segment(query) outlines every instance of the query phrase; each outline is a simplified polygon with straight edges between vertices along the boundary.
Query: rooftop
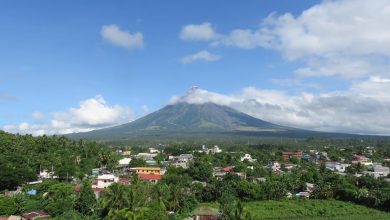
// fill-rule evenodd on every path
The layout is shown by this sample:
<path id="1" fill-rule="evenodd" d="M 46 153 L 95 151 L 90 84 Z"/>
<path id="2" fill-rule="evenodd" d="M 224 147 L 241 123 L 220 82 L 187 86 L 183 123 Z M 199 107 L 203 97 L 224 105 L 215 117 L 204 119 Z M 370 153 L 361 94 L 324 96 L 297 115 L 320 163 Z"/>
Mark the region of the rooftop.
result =
<path id="1" fill-rule="evenodd" d="M 139 178 L 142 180 L 161 180 L 162 178 L 162 176 L 158 174 L 139 174 Z"/>

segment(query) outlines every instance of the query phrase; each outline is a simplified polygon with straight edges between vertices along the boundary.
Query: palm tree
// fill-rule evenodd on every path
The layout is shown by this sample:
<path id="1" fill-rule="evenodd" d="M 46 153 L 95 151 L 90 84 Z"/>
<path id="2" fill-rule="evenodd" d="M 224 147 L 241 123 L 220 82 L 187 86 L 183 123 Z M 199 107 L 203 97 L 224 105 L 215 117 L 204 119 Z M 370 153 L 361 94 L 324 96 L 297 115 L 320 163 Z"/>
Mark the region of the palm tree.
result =
<path id="1" fill-rule="evenodd" d="M 180 186 L 174 185 L 172 185 L 171 188 L 171 196 L 169 200 L 170 204 L 170 210 L 172 211 L 176 211 L 180 209 L 180 204 L 181 190 Z"/>
<path id="2" fill-rule="evenodd" d="M 16 211 L 15 212 L 16 214 L 21 216 L 24 211 L 24 209 L 25 203 L 27 199 L 26 198 L 23 194 L 17 194 L 13 196 L 14 202 L 14 206 Z M 22 220 L 22 217 L 21 218 Z"/>
<path id="3" fill-rule="evenodd" d="M 128 191 L 126 187 L 117 183 L 113 183 L 107 190 L 104 194 L 103 199 L 103 208 L 109 210 L 114 209 L 118 210 L 126 208 L 130 206 L 130 203 L 128 195 Z"/>
<path id="4" fill-rule="evenodd" d="M 157 184 L 155 188 L 156 194 L 160 204 L 166 209 L 169 203 L 167 199 L 168 198 L 170 193 L 169 191 L 169 187 L 165 184 Z"/>
<path id="5" fill-rule="evenodd" d="M 243 204 L 240 200 L 236 202 L 236 205 L 233 212 L 233 219 L 238 220 L 249 220 L 253 219 L 251 215 L 245 208 L 243 205 Z"/>
<path id="6" fill-rule="evenodd" d="M 149 208 L 145 207 L 143 207 L 132 212 L 130 209 L 124 208 L 126 209 L 116 210 L 110 210 L 107 217 L 108 220 L 143 220 L 144 218 L 145 212 L 146 214 L 149 210 L 150 212 Z"/>

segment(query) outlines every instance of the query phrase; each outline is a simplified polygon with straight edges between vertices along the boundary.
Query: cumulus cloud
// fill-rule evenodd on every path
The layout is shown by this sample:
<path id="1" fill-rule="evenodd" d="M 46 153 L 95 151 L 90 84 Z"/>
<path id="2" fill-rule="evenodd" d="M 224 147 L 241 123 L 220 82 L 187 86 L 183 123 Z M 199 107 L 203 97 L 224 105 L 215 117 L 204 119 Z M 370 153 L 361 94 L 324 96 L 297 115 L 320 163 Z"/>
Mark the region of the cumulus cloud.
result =
<path id="1" fill-rule="evenodd" d="M 112 25 L 104 25 L 101 29 L 101 35 L 103 39 L 113 44 L 114 45 L 128 49 L 131 49 L 142 48 L 144 44 L 143 34 L 141 32 L 137 32 L 132 34 L 125 30 L 120 29 L 120 27 L 114 24 L 110 24 Z"/>
<path id="2" fill-rule="evenodd" d="M 228 106 L 258 118 L 279 124 L 300 128 L 322 131 L 341 132 L 365 134 L 390 134 L 390 119 L 388 116 L 390 113 L 390 94 L 386 93 L 381 93 L 378 97 L 376 89 L 379 83 L 383 88 L 390 89 L 390 82 L 375 82 L 375 80 L 371 80 L 355 84 L 351 89 L 345 91 L 317 94 L 306 93 L 304 92 L 297 95 L 291 95 L 287 92 L 278 90 L 267 90 L 250 87 L 245 88 L 233 94 L 221 94 L 197 88 L 191 90 L 183 96 L 173 96 L 167 104 L 172 104 L 183 102 L 194 104 L 200 104 L 210 102 Z"/>
<path id="3" fill-rule="evenodd" d="M 180 33 L 180 39 L 188 41 L 204 41 L 213 40 L 217 38 L 218 38 L 218 36 L 211 24 L 207 22 L 205 22 L 201 24 L 190 24 L 183 27 Z"/>
<path id="4" fill-rule="evenodd" d="M 217 37 L 204 37 L 203 40 L 208 40 L 210 44 L 216 46 L 221 45 L 245 49 L 262 48 L 268 48 L 278 51 L 288 60 L 301 62 L 305 65 L 297 70 L 296 75 L 304 77 L 323 76 L 330 77 L 335 76 L 348 79 L 360 79 L 375 74 L 390 77 L 390 31 L 388 23 L 390 19 L 390 3 L 386 0 L 369 1 L 365 0 L 336 0 L 332 1 L 324 1 L 305 10 L 296 16 L 290 13 L 279 15 L 273 13 L 263 20 L 257 29 L 247 29 L 237 28 L 226 34 L 217 33 L 212 29 L 212 35 Z M 208 28 L 212 27 L 210 23 L 206 23 Z M 197 29 L 193 28 L 193 32 L 198 33 Z"/>
<path id="5" fill-rule="evenodd" d="M 185 56 L 180 59 L 180 62 L 184 64 L 190 63 L 198 61 L 211 62 L 217 61 L 221 58 L 219 57 L 221 56 L 213 54 L 205 50 L 201 50 L 203 51 L 197 52 L 197 53 Z"/>
<path id="6" fill-rule="evenodd" d="M 101 95 L 96 96 L 96 97 L 81 101 L 78 107 L 69 109 L 66 111 L 53 113 L 50 119 L 47 123 L 35 124 L 30 124 L 26 122 L 21 123 L 18 125 L 7 125 L 3 126 L 4 130 L 9 132 L 16 133 L 39 135 L 45 134 L 49 135 L 56 134 L 63 134 L 75 132 L 82 132 L 126 123 L 132 121 L 134 118 L 133 114 L 130 108 L 117 105 L 109 106 Z M 34 112 L 32 115 L 34 119 L 41 119 L 44 115 L 39 112 Z"/>

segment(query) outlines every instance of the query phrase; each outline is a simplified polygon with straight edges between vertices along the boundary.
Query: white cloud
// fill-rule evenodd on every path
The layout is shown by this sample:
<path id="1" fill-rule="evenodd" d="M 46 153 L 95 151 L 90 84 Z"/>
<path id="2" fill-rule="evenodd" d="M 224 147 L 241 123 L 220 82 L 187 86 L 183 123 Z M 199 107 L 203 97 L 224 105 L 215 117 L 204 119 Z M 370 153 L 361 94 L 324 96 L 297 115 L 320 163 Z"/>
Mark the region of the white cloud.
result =
<path id="1" fill-rule="evenodd" d="M 20 129 L 18 130 L 25 131 L 29 128 L 29 124 L 26 122 L 24 122 L 18 125 L 20 126 L 18 128 Z"/>
<path id="2" fill-rule="evenodd" d="M 101 29 L 101 35 L 104 39 L 113 44 L 127 49 L 142 48 L 144 44 L 143 35 L 141 32 L 137 32 L 132 34 L 125 30 L 121 30 L 120 27 L 114 24 L 110 24 L 112 25 L 104 25 Z"/>
<path id="3" fill-rule="evenodd" d="M 45 134 L 49 135 L 56 134 L 63 134 L 75 132 L 82 132 L 126 123 L 132 121 L 134 118 L 133 114 L 130 108 L 117 105 L 109 106 L 101 95 L 96 96 L 96 97 L 81 101 L 78 107 L 69 109 L 66 111 L 53 113 L 48 123 L 33 124 L 31 125 L 26 122 L 24 122 L 18 125 L 7 125 L 3 126 L 4 130 L 9 132 L 16 133 L 39 135 Z M 35 119 L 41 117 L 43 113 L 33 112 L 33 118 Z"/>
<path id="4" fill-rule="evenodd" d="M 41 112 L 37 111 L 33 112 L 32 115 L 33 119 L 38 120 L 44 119 L 45 118 L 45 114 Z"/>
<path id="5" fill-rule="evenodd" d="M 270 40 L 268 35 L 264 35 L 261 31 L 255 31 L 247 29 L 235 29 L 228 35 L 224 37 L 218 42 L 218 41 L 213 43 L 213 45 L 223 44 L 224 45 L 233 47 L 237 47 L 243 49 L 252 49 L 258 47 L 267 47 L 268 43 L 269 39 Z"/>
<path id="6" fill-rule="evenodd" d="M 287 92 L 278 90 L 265 90 L 252 87 L 245 88 L 236 93 L 227 95 L 211 92 L 201 89 L 194 89 L 183 96 L 173 96 L 167 104 L 172 104 L 180 102 L 185 102 L 193 104 L 199 104 L 211 102 L 232 107 L 255 117 L 275 123 L 294 127 L 322 131 L 342 132 L 368 134 L 383 134 L 390 135 L 390 100 L 390 94 L 385 92 L 390 90 L 390 82 L 376 82 L 371 80 L 357 83 L 349 90 L 331 93 L 313 94 L 304 92 L 297 95 L 289 95 Z M 380 93 L 376 90 L 379 83 L 381 84 Z"/>
<path id="7" fill-rule="evenodd" d="M 214 30 L 210 23 L 206 22 L 205 22 L 201 24 L 190 24 L 183 27 L 180 33 L 180 39 L 188 41 L 204 41 L 213 40 L 219 37 L 218 36 L 217 34 Z"/>
<path id="8" fill-rule="evenodd" d="M 273 13 L 263 20 L 259 27 L 255 29 L 235 29 L 226 34 L 216 33 L 214 30 L 212 35 L 217 37 L 206 37 L 202 40 L 208 40 L 210 44 L 216 46 L 221 45 L 245 49 L 262 48 L 269 48 L 280 52 L 286 58 L 291 61 L 298 61 L 304 65 L 296 71 L 297 75 L 304 77 L 322 76 L 331 77 L 335 76 L 348 79 L 362 79 L 374 74 L 383 76 L 390 77 L 390 31 L 388 23 L 390 19 L 390 2 L 386 0 L 369 1 L 365 0 L 334 0 L 330 1 L 324 1 L 303 11 L 297 16 L 287 13 L 280 15 Z M 207 27 L 211 27 L 211 23 L 207 23 Z"/>
<path id="9" fill-rule="evenodd" d="M 184 64 L 191 63 L 197 61 L 211 62 L 218 61 L 220 58 L 220 56 L 216 55 L 204 50 L 201 51 L 197 53 L 185 56 L 180 59 L 180 62 Z"/>

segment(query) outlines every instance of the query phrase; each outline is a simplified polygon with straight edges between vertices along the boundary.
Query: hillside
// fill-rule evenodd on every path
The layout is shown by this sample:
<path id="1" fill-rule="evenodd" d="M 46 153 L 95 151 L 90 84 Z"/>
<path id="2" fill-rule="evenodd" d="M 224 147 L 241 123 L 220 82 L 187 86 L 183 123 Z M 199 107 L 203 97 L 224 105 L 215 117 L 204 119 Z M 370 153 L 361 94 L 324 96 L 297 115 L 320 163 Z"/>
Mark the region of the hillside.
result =
<path id="1" fill-rule="evenodd" d="M 72 138 L 82 138 L 102 140 L 120 140 L 141 137 L 179 137 L 200 136 L 204 137 L 225 136 L 273 136 L 296 137 L 321 136 L 337 136 L 338 134 L 323 133 L 282 126 L 271 123 L 251 116 L 226 106 L 218 105 L 213 103 L 197 104 L 190 104 L 183 102 L 171 105 L 168 105 L 161 109 L 146 116 L 132 122 L 117 126 L 88 132 L 67 135 Z"/>

